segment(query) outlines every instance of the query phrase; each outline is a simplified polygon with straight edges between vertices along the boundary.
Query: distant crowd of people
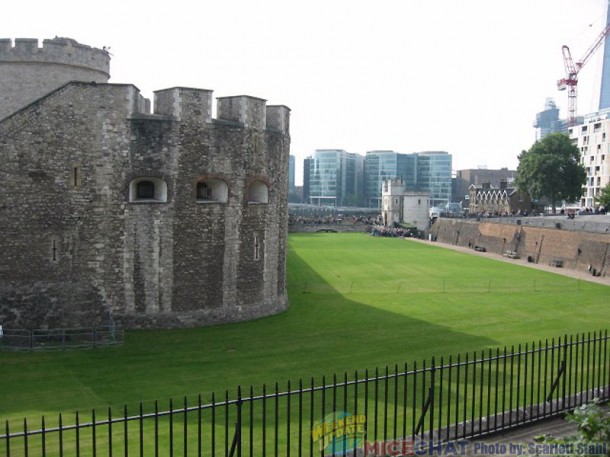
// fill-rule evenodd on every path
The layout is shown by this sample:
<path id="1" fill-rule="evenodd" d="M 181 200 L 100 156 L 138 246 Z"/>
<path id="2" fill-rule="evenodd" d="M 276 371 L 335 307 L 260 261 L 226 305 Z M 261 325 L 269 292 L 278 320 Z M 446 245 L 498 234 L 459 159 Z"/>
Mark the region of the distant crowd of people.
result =
<path id="1" fill-rule="evenodd" d="M 380 217 L 351 215 L 347 216 L 327 215 L 329 216 L 319 215 L 306 216 L 300 215 L 289 215 L 289 224 L 309 224 L 326 225 L 355 224 L 367 224 L 372 225 L 380 223 Z"/>
<path id="2" fill-rule="evenodd" d="M 491 212 L 480 212 L 473 216 L 478 217 L 483 217 L 487 218 L 496 217 L 516 217 L 514 216 L 521 217 L 534 216 L 538 216 L 541 214 L 537 212 L 539 211 L 533 210 L 530 214 L 527 210 L 509 211 L 503 211 L 498 210 Z M 468 217 L 473 217 L 472 213 Z"/>
<path id="3" fill-rule="evenodd" d="M 400 227 L 386 227 L 382 225 L 374 225 L 371 231 L 371 236 L 388 237 L 412 237 L 416 236 L 416 229 L 410 228 L 409 229 Z"/>

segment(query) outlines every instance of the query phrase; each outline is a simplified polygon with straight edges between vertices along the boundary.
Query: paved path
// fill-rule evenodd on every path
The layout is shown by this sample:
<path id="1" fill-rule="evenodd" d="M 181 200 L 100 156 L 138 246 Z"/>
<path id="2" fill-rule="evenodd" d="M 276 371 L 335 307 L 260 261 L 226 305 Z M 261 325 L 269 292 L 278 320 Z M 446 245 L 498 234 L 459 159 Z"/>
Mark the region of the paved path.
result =
<path id="1" fill-rule="evenodd" d="M 590 273 L 582 271 L 565 268 L 559 268 L 544 264 L 536 263 L 530 263 L 525 259 L 513 259 L 507 258 L 501 255 L 488 252 L 480 252 L 469 248 L 442 243 L 412 238 L 407 239 L 439 247 L 449 249 L 474 255 L 482 256 L 490 259 L 512 263 L 522 266 L 550 272 L 570 277 L 584 280 L 604 285 L 610 286 L 610 276 L 593 277 Z"/>
<path id="2" fill-rule="evenodd" d="M 498 455 L 502 456 L 517 455 L 535 455 L 535 452 L 529 452 L 535 450 L 540 443 L 535 442 L 535 438 L 542 435 L 551 435 L 556 438 L 571 436 L 576 433 L 576 425 L 568 422 L 561 418 L 554 419 L 549 419 L 530 425 L 522 426 L 513 430 L 492 435 L 482 438 L 471 440 L 467 446 L 465 455 L 470 456 L 485 456 Z M 548 455 L 548 452 L 540 452 L 540 455 Z"/>

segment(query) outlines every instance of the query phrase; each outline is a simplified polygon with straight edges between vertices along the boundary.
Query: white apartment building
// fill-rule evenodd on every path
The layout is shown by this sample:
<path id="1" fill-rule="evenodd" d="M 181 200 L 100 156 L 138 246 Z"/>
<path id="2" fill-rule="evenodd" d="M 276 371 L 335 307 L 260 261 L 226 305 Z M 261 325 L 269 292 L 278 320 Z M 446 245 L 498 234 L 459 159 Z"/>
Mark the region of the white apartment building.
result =
<path id="1" fill-rule="evenodd" d="M 610 109 L 606 109 L 586 116 L 583 123 L 569 128 L 568 133 L 574 144 L 579 148 L 581 156 L 581 162 L 587 173 L 587 179 L 583 189 L 583 193 L 580 202 L 581 208 L 596 208 L 595 198 L 610 181 Z"/>

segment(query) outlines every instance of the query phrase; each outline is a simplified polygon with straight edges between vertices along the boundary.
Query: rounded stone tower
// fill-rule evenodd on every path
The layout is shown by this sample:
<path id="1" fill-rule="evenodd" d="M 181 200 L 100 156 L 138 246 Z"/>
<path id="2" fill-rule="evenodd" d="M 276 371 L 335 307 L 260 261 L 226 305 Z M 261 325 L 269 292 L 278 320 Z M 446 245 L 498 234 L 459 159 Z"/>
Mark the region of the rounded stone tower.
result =
<path id="1" fill-rule="evenodd" d="M 56 37 L 52 39 L 45 39 L 39 48 L 37 39 L 18 38 L 14 40 L 14 47 L 10 39 L 0 39 L 0 120 L 71 81 L 106 83 L 109 79 L 110 55 L 107 51 L 80 44 L 71 38 Z"/>

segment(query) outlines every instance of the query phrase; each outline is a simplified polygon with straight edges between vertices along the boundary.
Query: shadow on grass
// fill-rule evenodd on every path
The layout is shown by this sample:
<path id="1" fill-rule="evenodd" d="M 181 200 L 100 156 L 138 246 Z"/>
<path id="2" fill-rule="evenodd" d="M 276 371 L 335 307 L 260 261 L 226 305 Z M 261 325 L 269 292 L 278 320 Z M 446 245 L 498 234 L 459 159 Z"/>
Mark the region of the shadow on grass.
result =
<path id="1" fill-rule="evenodd" d="M 460 332 L 450 328 L 380 308 L 348 298 L 336 290 L 316 273 L 295 251 L 289 251 L 290 270 L 299 272 L 299 276 L 325 292 L 311 292 L 295 287 L 289 278 L 288 286 L 291 306 L 285 315 L 274 317 L 295 324 L 294 330 L 310 340 L 303 344 L 308 347 L 310 353 L 315 352 L 324 357 L 325 374 L 331 370 L 336 373 L 358 369 L 391 366 L 441 356 L 454 355 L 458 352 L 468 351 L 497 346 L 498 342 L 486 337 Z"/>
<path id="2" fill-rule="evenodd" d="M 290 270 L 318 284 L 325 284 L 324 293 L 305 293 L 292 287 L 294 279 L 288 278 L 290 305 L 287 311 L 278 315 L 243 323 L 191 329 L 127 331 L 124 347 L 113 349 L 36 354 L 0 354 L 1 363 L 11 369 L 4 371 L 0 384 L 3 399 L 0 415 L 18 417 L 25 411 L 30 415 L 62 411 L 87 410 L 109 406 L 135 405 L 200 394 L 235 392 L 237 386 L 287 385 L 289 380 L 295 384 L 300 378 L 309 384 L 311 379 L 320 385 L 323 375 L 328 380 L 335 374 L 371 371 L 424 360 L 497 346 L 497 342 L 489 338 L 474 335 L 351 300 L 335 290 L 294 251 L 289 251 Z"/>

